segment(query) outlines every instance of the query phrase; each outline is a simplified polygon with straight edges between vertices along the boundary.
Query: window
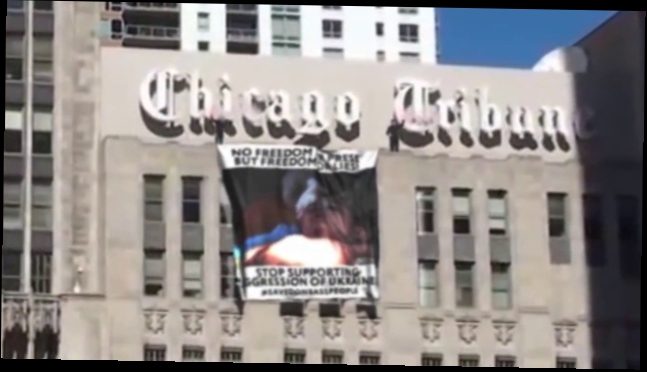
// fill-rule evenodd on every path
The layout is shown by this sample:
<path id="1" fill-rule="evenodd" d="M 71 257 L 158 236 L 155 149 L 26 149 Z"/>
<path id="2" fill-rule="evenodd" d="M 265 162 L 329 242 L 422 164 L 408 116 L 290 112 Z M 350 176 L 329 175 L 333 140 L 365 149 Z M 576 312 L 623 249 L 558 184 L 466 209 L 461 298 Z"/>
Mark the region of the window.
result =
<path id="1" fill-rule="evenodd" d="M 514 357 L 508 356 L 495 356 L 495 367 L 514 368 L 516 367 L 516 361 Z"/>
<path id="2" fill-rule="evenodd" d="M 617 198 L 617 218 L 619 239 L 622 245 L 628 245 L 636 243 L 639 239 L 640 234 L 639 215 L 639 211 L 638 209 L 641 204 L 637 197 L 626 195 L 622 195 Z"/>
<path id="3" fill-rule="evenodd" d="M 471 194 L 470 190 L 464 189 L 452 189 L 453 219 L 453 230 L 454 234 L 471 234 Z"/>
<path id="4" fill-rule="evenodd" d="M 286 56 L 288 57 L 301 56 L 301 52 L 300 43 L 284 43 L 274 42 L 272 45 L 272 55 L 279 56 Z"/>
<path id="5" fill-rule="evenodd" d="M 512 308 L 512 298 L 511 281 L 512 281 L 510 268 L 510 264 L 504 263 L 493 263 L 491 265 L 492 304 L 494 309 L 499 310 L 506 310 Z"/>
<path id="6" fill-rule="evenodd" d="M 284 351 L 284 363 L 293 364 L 305 364 L 306 354 L 306 352 L 302 350 L 297 350 L 289 349 Z"/>
<path id="7" fill-rule="evenodd" d="M 323 34 L 323 38 L 333 38 L 337 39 L 342 38 L 343 32 L 343 28 L 342 21 L 334 20 L 323 20 L 322 24 Z"/>
<path id="8" fill-rule="evenodd" d="M 459 358 L 459 366 L 462 367 L 479 367 L 480 361 L 479 357 L 478 356 L 466 355 L 460 355 Z"/>
<path id="9" fill-rule="evenodd" d="M 220 252 L 220 263 L 221 267 L 220 274 L 220 292 L 221 298 L 230 299 L 236 299 L 240 298 L 238 283 L 236 277 L 236 265 L 233 253 L 229 252 Z"/>
<path id="10" fill-rule="evenodd" d="M 22 108 L 16 107 L 7 107 L 6 105 L 5 112 L 4 146 L 4 154 L 20 154 L 22 151 L 22 131 L 24 124 L 24 116 Z"/>
<path id="11" fill-rule="evenodd" d="M 566 205 L 566 195 L 559 193 L 548 193 L 548 210 L 549 238 L 563 238 L 567 236 Z"/>
<path id="12" fill-rule="evenodd" d="M 584 232 L 586 241 L 597 241 L 602 239 L 603 235 L 602 206 L 602 202 L 600 197 L 596 195 L 584 195 L 582 205 L 583 203 Z"/>
<path id="13" fill-rule="evenodd" d="M 322 353 L 322 364 L 344 364 L 343 359 L 343 352 L 339 351 L 334 351 L 324 350 Z"/>
<path id="14" fill-rule="evenodd" d="M 383 51 L 377 51 L 376 56 L 377 61 L 380 62 L 384 62 L 386 58 L 385 56 L 385 52 Z"/>
<path id="15" fill-rule="evenodd" d="M 16 292 L 21 291 L 22 256 L 22 252 L 18 251 L 6 250 L 3 246 L 2 253 L 2 291 Z"/>
<path id="16" fill-rule="evenodd" d="M 164 251 L 159 249 L 146 249 L 144 252 L 144 294 L 147 296 L 151 296 L 160 297 L 164 295 L 165 279 L 166 268 Z"/>
<path id="17" fill-rule="evenodd" d="M 300 11 L 300 5 L 272 5 L 271 8 L 272 13 L 292 13 L 292 14 L 301 12 Z"/>
<path id="18" fill-rule="evenodd" d="M 398 11 L 400 14 L 417 14 L 418 12 L 418 11 L 417 7 L 400 7 L 399 6 Z"/>
<path id="19" fill-rule="evenodd" d="M 53 1 L 34 1 L 34 10 L 41 11 L 53 11 Z"/>
<path id="20" fill-rule="evenodd" d="M 182 284 L 183 296 L 189 298 L 194 298 L 202 296 L 203 288 L 203 254 L 198 252 L 183 252 L 183 275 Z"/>
<path id="21" fill-rule="evenodd" d="M 208 41 L 198 41 L 198 51 L 209 51 L 210 45 Z"/>
<path id="22" fill-rule="evenodd" d="M 182 180 L 182 186 L 183 198 L 182 202 L 183 218 L 184 223 L 201 223 L 201 179 L 193 177 L 184 177 Z"/>
<path id="23" fill-rule="evenodd" d="M 32 182 L 32 228 L 43 230 L 52 230 L 52 181 L 51 179 L 43 179 L 35 178 Z"/>
<path id="24" fill-rule="evenodd" d="M 164 177 L 156 175 L 144 175 L 144 220 L 150 222 L 161 222 L 164 218 L 163 205 Z"/>
<path id="25" fill-rule="evenodd" d="M 210 20 L 209 13 L 201 12 L 200 11 L 197 15 L 197 25 L 198 31 L 203 32 L 208 32 L 210 29 Z"/>
<path id="26" fill-rule="evenodd" d="M 23 0 L 8 0 L 7 3 L 7 10 L 22 10 L 24 7 L 25 1 Z"/>
<path id="27" fill-rule="evenodd" d="M 52 155 L 52 137 L 53 117 L 51 109 L 47 109 L 34 107 L 33 116 L 33 153 L 39 155 Z"/>
<path id="28" fill-rule="evenodd" d="M 577 364 L 575 359 L 573 358 L 568 358 L 558 357 L 556 360 L 556 368 L 560 368 L 575 369 L 577 368 Z"/>
<path id="29" fill-rule="evenodd" d="M 166 347 L 162 346 L 150 345 L 146 345 L 144 348 L 144 361 L 166 361 Z"/>
<path id="30" fill-rule="evenodd" d="M 33 42 L 33 78 L 36 83 L 49 83 L 53 82 L 54 75 L 53 64 L 53 37 L 41 36 L 35 36 Z"/>
<path id="31" fill-rule="evenodd" d="M 401 42 L 412 43 L 417 43 L 419 40 L 419 36 L 418 25 L 410 24 L 400 24 L 399 27 L 399 39 Z"/>
<path id="32" fill-rule="evenodd" d="M 463 308 L 469 308 L 474 307 L 475 294 L 474 291 L 474 264 L 470 262 L 455 262 L 455 273 L 456 295 L 456 306 Z"/>
<path id="33" fill-rule="evenodd" d="M 430 366 L 439 367 L 443 365 L 443 359 L 441 355 L 432 355 L 426 354 L 422 356 L 421 362 L 421 366 Z"/>
<path id="34" fill-rule="evenodd" d="M 406 63 L 416 63 L 420 62 L 420 57 L 418 53 L 410 52 L 401 52 L 400 55 L 400 61 Z"/>
<path id="35" fill-rule="evenodd" d="M 327 59 L 343 59 L 344 57 L 344 53 L 343 49 L 337 48 L 324 48 L 323 51 L 323 57 Z"/>
<path id="36" fill-rule="evenodd" d="M 384 36 L 384 25 L 382 22 L 378 22 L 377 24 L 376 22 L 376 36 Z"/>
<path id="37" fill-rule="evenodd" d="M 33 293 L 42 294 L 47 293 L 51 293 L 52 258 L 52 252 L 32 252 L 31 263 L 31 284 Z"/>
<path id="38" fill-rule="evenodd" d="M 220 361 L 223 362 L 241 363 L 242 362 L 243 354 L 243 350 L 238 348 L 234 348 L 222 347 L 220 353 Z"/>
<path id="39" fill-rule="evenodd" d="M 430 234 L 435 232 L 435 190 L 432 188 L 416 188 L 416 194 L 417 226 L 417 230 L 418 234 Z"/>
<path id="40" fill-rule="evenodd" d="M 23 225 L 22 212 L 22 204 L 23 196 L 22 179 L 4 176 L 3 204 L 3 229 L 7 230 L 16 229 L 21 229 Z"/>
<path id="41" fill-rule="evenodd" d="M 419 296 L 420 306 L 428 308 L 434 308 L 439 306 L 439 296 L 438 273 L 438 262 L 421 260 L 418 264 Z"/>
<path id="42" fill-rule="evenodd" d="M 507 235 L 507 213 L 506 192 L 501 190 L 490 190 L 488 193 L 488 203 L 489 225 L 489 235 Z"/>
<path id="43" fill-rule="evenodd" d="M 23 35 L 18 35 L 10 34 L 6 36 L 6 81 L 21 81 L 24 76 L 24 67 L 25 43 Z"/>
<path id="44" fill-rule="evenodd" d="M 205 351 L 203 347 L 191 346 L 183 346 L 182 351 L 182 362 L 205 362 Z"/>
<path id="45" fill-rule="evenodd" d="M 362 365 L 380 365 L 381 363 L 381 357 L 379 354 L 375 353 L 364 353 L 360 352 L 359 359 L 359 364 Z"/>
<path id="46" fill-rule="evenodd" d="M 323 9 L 330 10 L 341 10 L 342 8 L 342 6 L 322 6 Z"/>
<path id="47" fill-rule="evenodd" d="M 272 29 L 273 41 L 278 42 L 294 42 L 298 44 L 301 39 L 301 20 L 299 14 L 272 14 Z"/>

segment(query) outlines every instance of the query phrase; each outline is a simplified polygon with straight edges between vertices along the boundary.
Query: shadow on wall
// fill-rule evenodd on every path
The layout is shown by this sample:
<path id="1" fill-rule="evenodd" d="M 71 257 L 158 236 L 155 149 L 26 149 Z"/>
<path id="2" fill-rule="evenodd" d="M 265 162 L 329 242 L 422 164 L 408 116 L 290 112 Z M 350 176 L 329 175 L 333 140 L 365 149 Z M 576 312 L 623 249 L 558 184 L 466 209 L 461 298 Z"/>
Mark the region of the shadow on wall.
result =
<path id="1" fill-rule="evenodd" d="M 635 128 L 638 123 L 634 107 L 642 103 L 632 93 L 633 77 L 617 68 L 612 71 L 593 71 L 575 76 L 573 91 L 578 105 L 588 104 L 595 108 L 596 116 L 592 124 L 596 134 L 593 138 L 577 143 L 584 192 L 586 196 L 581 198 L 584 219 L 586 264 L 589 292 L 588 312 L 591 329 L 591 360 L 593 368 L 636 368 L 640 363 L 639 346 L 640 318 L 639 314 L 640 292 L 641 229 L 639 211 L 632 221 L 624 219 L 619 209 L 619 196 L 632 195 L 637 198 L 635 207 L 639 210 L 638 204 L 642 197 L 642 161 L 636 156 L 638 147 L 643 147 Z M 598 198 L 598 203 L 593 203 L 593 197 Z M 632 239 L 627 235 L 635 235 Z"/>
<path id="2" fill-rule="evenodd" d="M 6 330 L 3 338 L 2 355 L 2 359 L 26 359 L 28 352 L 28 331 L 16 323 L 13 328 Z M 36 332 L 33 344 L 34 359 L 57 359 L 58 355 L 59 335 L 49 326 L 47 326 Z"/>

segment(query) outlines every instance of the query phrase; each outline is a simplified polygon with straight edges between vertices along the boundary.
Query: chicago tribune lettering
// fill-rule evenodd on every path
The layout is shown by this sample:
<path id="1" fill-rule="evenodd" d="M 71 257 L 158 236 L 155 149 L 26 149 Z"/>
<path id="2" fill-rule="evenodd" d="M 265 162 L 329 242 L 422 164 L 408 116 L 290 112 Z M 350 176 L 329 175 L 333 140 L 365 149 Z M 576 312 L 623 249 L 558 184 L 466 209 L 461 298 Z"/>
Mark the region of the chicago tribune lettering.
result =
<path id="1" fill-rule="evenodd" d="M 218 148 L 221 160 L 223 182 L 232 205 L 235 242 L 233 249 L 236 263 L 236 272 L 245 297 L 252 300 L 308 299 L 312 298 L 327 299 L 335 298 L 378 299 L 377 265 L 379 261 L 378 206 L 376 175 L 377 151 L 325 151 L 305 146 L 251 145 L 220 145 Z"/>
<path id="2" fill-rule="evenodd" d="M 229 76 L 224 74 L 211 86 L 201 79 L 198 72 L 184 73 L 174 69 L 153 70 L 146 76 L 140 87 L 139 98 L 142 111 L 154 121 L 176 129 L 169 132 L 168 137 L 176 137 L 182 134 L 182 120 L 178 108 L 178 93 L 188 91 L 188 114 L 191 121 L 207 126 L 218 119 L 229 121 L 235 126 L 243 122 L 251 131 L 288 126 L 294 135 L 309 136 L 319 136 L 334 127 L 341 128 L 347 142 L 358 139 L 362 111 L 360 98 L 352 92 L 344 92 L 328 100 L 318 90 L 304 92 L 294 99 L 284 90 L 275 88 L 263 93 L 258 88 L 250 88 L 237 95 L 234 94 Z M 589 107 L 566 108 L 553 105 L 542 105 L 532 108 L 520 105 L 502 105 L 493 101 L 489 87 L 481 87 L 473 90 L 459 89 L 449 94 L 441 94 L 441 84 L 414 78 L 404 78 L 396 81 L 394 85 L 392 117 L 408 132 L 425 135 L 440 130 L 451 131 L 455 129 L 469 133 L 481 132 L 487 135 L 505 131 L 520 137 L 529 137 L 540 140 L 545 137 L 554 137 L 588 139 L 595 134 L 593 122 L 595 112 Z M 332 118 L 328 113 L 327 104 L 332 103 Z M 382 125 L 387 126 L 391 118 L 385 117 Z M 240 115 L 240 120 L 233 120 L 234 111 Z"/>

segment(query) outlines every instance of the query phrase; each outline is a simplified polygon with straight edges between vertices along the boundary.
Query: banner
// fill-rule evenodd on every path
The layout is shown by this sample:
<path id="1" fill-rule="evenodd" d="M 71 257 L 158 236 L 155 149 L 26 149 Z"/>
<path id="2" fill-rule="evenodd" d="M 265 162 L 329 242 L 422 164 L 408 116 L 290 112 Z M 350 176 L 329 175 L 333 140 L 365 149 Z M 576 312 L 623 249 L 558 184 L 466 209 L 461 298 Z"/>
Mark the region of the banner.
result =
<path id="1" fill-rule="evenodd" d="M 246 300 L 361 299 L 378 299 L 377 266 L 379 260 L 378 223 L 378 201 L 376 179 L 377 151 L 360 152 L 347 150 L 329 151 L 304 146 L 258 145 L 219 145 L 224 184 L 231 203 L 237 272 Z"/>

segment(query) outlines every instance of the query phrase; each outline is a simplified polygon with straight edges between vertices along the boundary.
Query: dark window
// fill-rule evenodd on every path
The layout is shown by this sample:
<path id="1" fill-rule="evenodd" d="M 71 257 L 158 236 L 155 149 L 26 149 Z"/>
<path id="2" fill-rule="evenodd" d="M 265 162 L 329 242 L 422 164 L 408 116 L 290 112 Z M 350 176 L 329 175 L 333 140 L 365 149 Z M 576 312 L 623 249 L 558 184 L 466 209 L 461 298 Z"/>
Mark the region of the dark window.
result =
<path id="1" fill-rule="evenodd" d="M 209 51 L 209 42 L 207 41 L 199 41 L 198 44 L 198 50 L 201 51 Z"/>
<path id="2" fill-rule="evenodd" d="M 414 43 L 418 43 L 419 39 L 418 25 L 410 24 L 400 24 L 399 27 L 399 39 L 401 42 Z"/>
<path id="3" fill-rule="evenodd" d="M 284 355 L 284 363 L 293 364 L 305 364 L 306 356 L 306 352 L 302 350 L 294 350 L 288 349 L 290 350 L 285 350 Z"/>
<path id="4" fill-rule="evenodd" d="M 21 10 L 24 8 L 25 2 L 24 0 L 8 0 L 7 3 L 7 9 L 10 10 Z"/>
<path id="5" fill-rule="evenodd" d="M 53 9 L 53 1 L 34 1 L 34 8 L 35 10 L 44 11 L 52 11 Z"/>
<path id="6" fill-rule="evenodd" d="M 220 274 L 220 294 L 222 298 L 231 299 L 237 299 L 241 298 L 241 293 L 240 295 L 236 273 L 235 259 L 233 253 L 227 252 L 220 252 L 220 263 L 221 267 Z"/>
<path id="7" fill-rule="evenodd" d="M 6 81 L 22 81 L 24 76 L 23 74 L 24 62 L 24 58 L 12 57 L 6 57 Z"/>
<path id="8" fill-rule="evenodd" d="M 638 241 L 640 228 L 639 223 L 639 209 L 640 203 L 638 198 L 632 196 L 624 195 L 617 198 L 618 217 L 618 232 L 621 243 L 633 243 Z"/>
<path id="9" fill-rule="evenodd" d="M 183 262 L 182 283 L 183 296 L 187 298 L 197 298 L 202 296 L 203 290 L 203 254 L 200 252 L 182 252 L 182 258 Z"/>
<path id="10" fill-rule="evenodd" d="M 458 363 L 460 367 L 479 367 L 480 363 L 479 357 L 477 356 L 468 356 L 462 355 L 464 356 L 459 356 L 459 363 Z"/>
<path id="11" fill-rule="evenodd" d="M 22 130 L 10 130 L 4 129 L 4 153 L 9 154 L 20 154 L 22 151 Z"/>
<path id="12" fill-rule="evenodd" d="M 323 6 L 322 5 L 323 9 L 330 10 L 341 10 L 342 6 L 334 6 L 328 5 L 330 6 Z"/>
<path id="13" fill-rule="evenodd" d="M 454 234 L 471 234 L 471 191 L 466 189 L 452 189 L 453 215 L 453 230 Z"/>
<path id="14" fill-rule="evenodd" d="M 422 359 L 421 360 L 421 365 L 424 366 L 430 366 L 439 367 L 443 365 L 443 357 L 440 355 L 423 355 Z"/>
<path id="15" fill-rule="evenodd" d="M 11 177 L 4 176 L 3 201 L 3 230 L 12 230 L 21 229 L 23 226 L 23 210 L 22 206 L 23 200 L 23 184 L 21 178 Z"/>
<path id="16" fill-rule="evenodd" d="M 52 155 L 52 133 L 48 132 L 34 131 L 33 134 L 33 153 L 43 155 Z"/>
<path id="17" fill-rule="evenodd" d="M 383 36 L 384 34 L 384 24 L 380 22 L 378 23 L 376 23 L 376 35 L 379 36 Z"/>
<path id="18" fill-rule="evenodd" d="M 157 175 L 144 175 L 144 221 L 159 222 L 164 220 L 163 201 L 164 195 L 164 177 Z"/>
<path id="19" fill-rule="evenodd" d="M 43 155 L 52 155 L 52 140 L 53 118 L 52 109 L 36 107 L 35 106 L 33 114 L 33 131 L 32 135 L 33 141 L 33 148 L 32 150 L 34 154 Z"/>
<path id="20" fill-rule="evenodd" d="M 162 346 L 154 345 L 145 345 L 144 348 L 144 361 L 166 361 L 166 347 Z"/>
<path id="21" fill-rule="evenodd" d="M 416 191 L 417 227 L 418 234 L 430 234 L 435 232 L 435 202 L 436 194 L 434 188 L 417 188 Z"/>
<path id="22" fill-rule="evenodd" d="M 220 354 L 220 361 L 222 362 L 241 363 L 243 358 L 243 350 L 238 348 L 231 348 L 225 347 L 221 349 Z"/>
<path id="23" fill-rule="evenodd" d="M 164 295 L 165 279 L 166 267 L 164 255 L 165 255 L 163 250 L 146 249 L 144 252 L 144 294 L 147 296 L 151 296 L 160 297 Z"/>
<path id="24" fill-rule="evenodd" d="M 359 360 L 359 364 L 362 365 L 380 365 L 381 363 L 381 357 L 379 354 L 373 353 L 360 353 Z"/>
<path id="25" fill-rule="evenodd" d="M 585 195 L 583 198 L 583 211 L 585 240 L 592 241 L 601 240 L 603 235 L 602 206 L 602 202 L 600 197 L 596 195 Z"/>
<path id="26" fill-rule="evenodd" d="M 22 256 L 21 252 L 2 249 L 2 291 L 13 291 L 17 292 L 21 290 Z"/>
<path id="27" fill-rule="evenodd" d="M 556 360 L 556 368 L 560 368 L 575 369 L 577 368 L 577 363 L 575 359 L 573 358 L 559 358 L 559 356 Z"/>
<path id="28" fill-rule="evenodd" d="M 496 356 L 495 359 L 495 367 L 513 368 L 516 367 L 516 361 L 514 357 L 506 356 Z"/>
<path id="29" fill-rule="evenodd" d="M 31 262 L 31 284 L 33 293 L 51 293 L 52 258 L 52 252 L 33 252 Z"/>
<path id="30" fill-rule="evenodd" d="M 507 213 L 506 192 L 501 190 L 488 190 L 488 203 L 489 225 L 489 235 L 507 235 Z"/>
<path id="31" fill-rule="evenodd" d="M 182 362 L 205 362 L 205 351 L 203 347 L 189 346 L 183 346 L 182 351 Z"/>
<path id="32" fill-rule="evenodd" d="M 474 307 L 475 300 L 474 281 L 474 264 L 470 262 L 455 262 L 455 273 L 456 295 L 456 305 L 461 308 L 469 308 Z"/>
<path id="33" fill-rule="evenodd" d="M 322 29 L 324 38 L 342 38 L 343 34 L 343 26 L 342 21 L 334 20 L 323 20 L 322 25 Z"/>
<path id="34" fill-rule="evenodd" d="M 201 179 L 193 177 L 186 177 L 182 179 L 182 187 L 183 197 L 182 201 L 183 221 L 185 223 L 201 223 Z"/>
<path id="35" fill-rule="evenodd" d="M 567 232 L 566 203 L 567 198 L 565 194 L 557 193 L 548 193 L 548 199 L 549 237 L 554 238 L 562 238 L 567 236 Z"/>
<path id="36" fill-rule="evenodd" d="M 322 352 L 322 364 L 344 364 L 343 361 L 344 359 L 343 352 L 337 351 L 328 351 L 326 350 Z"/>

